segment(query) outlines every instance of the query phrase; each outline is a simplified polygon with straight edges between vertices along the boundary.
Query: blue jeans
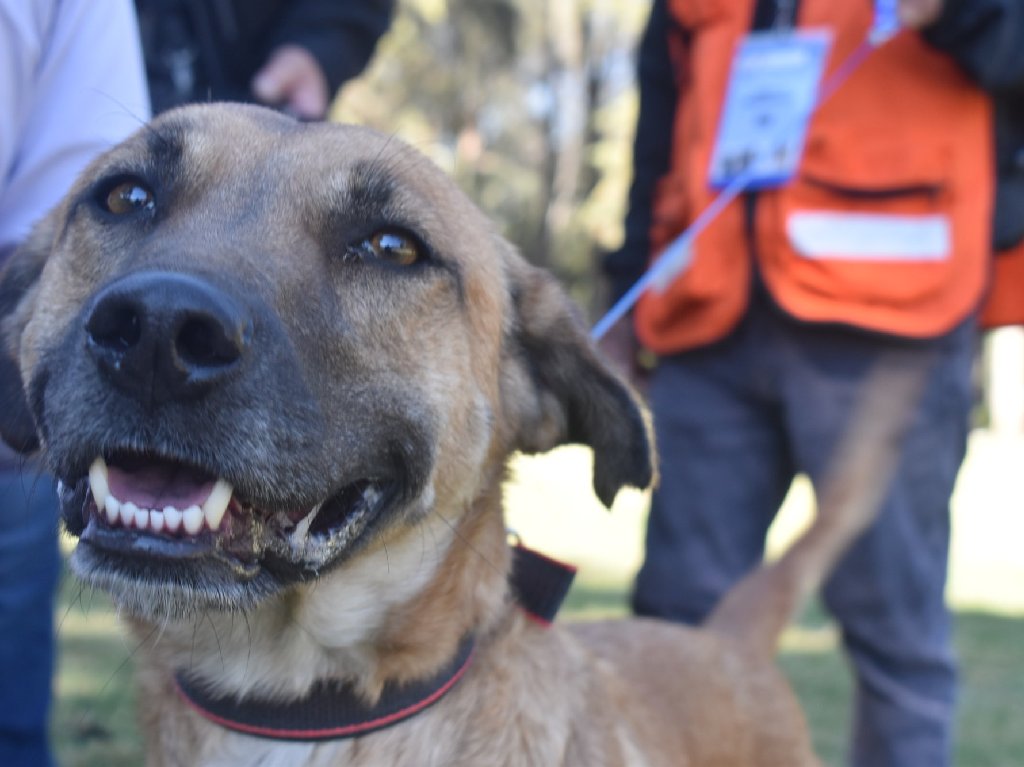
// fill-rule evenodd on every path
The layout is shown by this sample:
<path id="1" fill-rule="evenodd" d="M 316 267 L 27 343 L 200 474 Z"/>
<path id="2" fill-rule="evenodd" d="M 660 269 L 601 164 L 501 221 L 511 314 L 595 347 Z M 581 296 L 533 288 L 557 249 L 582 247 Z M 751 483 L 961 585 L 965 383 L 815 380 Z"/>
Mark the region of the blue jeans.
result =
<path id="1" fill-rule="evenodd" d="M 633 605 L 635 612 L 691 623 L 699 623 L 728 588 L 761 560 L 766 534 L 795 474 L 803 471 L 817 486 L 849 416 L 857 388 L 875 359 L 889 346 L 913 344 L 836 328 L 813 327 L 790 320 L 760 296 L 737 329 L 716 345 L 661 360 L 651 382 L 650 397 L 661 460 L 661 483 L 652 498 L 644 561 L 635 585 Z M 956 671 L 951 642 L 951 619 L 944 600 L 950 529 L 948 503 L 965 450 L 972 398 L 971 369 L 977 339 L 970 321 L 938 340 L 920 344 L 939 356 L 909 435 L 896 477 L 877 520 L 842 559 L 824 587 L 824 602 L 840 625 L 857 681 L 850 763 L 859 767 L 942 767 L 951 763 Z"/>
<path id="2" fill-rule="evenodd" d="M 0 765 L 7 767 L 45 767 L 53 764 L 48 745 L 48 719 L 51 697 L 54 650 L 53 616 L 55 592 L 60 564 L 57 533 L 57 500 L 52 480 L 28 467 L 24 470 L 0 470 Z"/>

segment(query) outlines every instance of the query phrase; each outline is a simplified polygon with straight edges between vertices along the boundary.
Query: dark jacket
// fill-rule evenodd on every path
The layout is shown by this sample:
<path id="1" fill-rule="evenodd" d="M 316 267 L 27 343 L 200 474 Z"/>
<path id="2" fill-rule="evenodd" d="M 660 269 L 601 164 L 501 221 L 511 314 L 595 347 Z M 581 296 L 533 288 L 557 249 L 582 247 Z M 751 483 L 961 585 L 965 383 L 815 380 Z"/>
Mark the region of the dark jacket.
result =
<path id="1" fill-rule="evenodd" d="M 154 113 L 188 102 L 218 100 L 251 101 L 250 81 L 276 47 L 291 43 L 311 51 L 324 71 L 332 95 L 347 80 L 359 74 L 368 63 L 377 42 L 389 26 L 394 0 L 135 0 Z"/>
<path id="2" fill-rule="evenodd" d="M 947 0 L 947 6 L 940 20 L 923 34 L 928 42 L 952 56 L 981 86 L 992 93 L 995 109 L 996 162 L 998 175 L 993 233 L 994 250 L 1001 250 L 1017 244 L 1024 236 L 1024 0 Z"/>
<path id="3" fill-rule="evenodd" d="M 953 57 L 980 86 L 991 92 L 995 104 L 996 156 L 998 180 L 993 231 L 994 248 L 1003 249 L 1024 238 L 1024 49 L 1024 0 L 947 0 L 941 18 L 923 33 L 929 43 Z M 667 8 L 666 0 L 655 0 L 639 49 L 637 69 L 640 105 L 634 148 L 634 175 L 630 190 L 623 246 L 605 257 L 603 266 L 610 283 L 611 300 L 617 300 L 642 276 L 650 257 L 651 207 L 655 184 L 668 169 L 672 147 L 672 130 L 678 95 L 676 78 L 686 76 L 670 56 L 669 36 L 675 22 Z M 774 4 L 758 1 L 751 28 L 764 28 L 773 21 L 764 9 Z M 686 30 L 673 30 L 685 36 Z"/>

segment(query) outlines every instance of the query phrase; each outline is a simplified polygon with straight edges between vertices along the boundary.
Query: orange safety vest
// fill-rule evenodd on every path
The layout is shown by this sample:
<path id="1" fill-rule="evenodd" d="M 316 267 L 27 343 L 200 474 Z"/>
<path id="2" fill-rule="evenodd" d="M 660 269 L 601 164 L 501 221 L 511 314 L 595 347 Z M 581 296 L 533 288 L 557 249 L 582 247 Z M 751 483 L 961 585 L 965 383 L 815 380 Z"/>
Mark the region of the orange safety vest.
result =
<path id="1" fill-rule="evenodd" d="M 649 348 L 662 355 L 710 343 L 726 335 L 744 314 L 749 299 L 755 253 L 760 274 L 776 302 L 792 316 L 806 321 L 838 323 L 913 338 L 933 337 L 947 331 L 979 307 L 990 273 L 990 234 L 994 189 L 993 130 L 990 101 L 949 58 L 928 46 L 916 33 L 904 32 L 872 52 L 812 117 L 799 172 L 785 187 L 758 192 L 752 244 L 748 239 L 744 199 L 734 200 L 694 242 L 691 266 L 662 291 L 650 289 L 639 299 L 634 316 L 638 337 Z M 680 75 L 670 168 L 655 190 L 651 234 L 655 255 L 690 224 L 717 194 L 708 184 L 708 168 L 736 44 L 749 30 L 754 0 L 669 0 L 669 11 L 690 35 L 685 50 L 673 40 Z M 870 1 L 802 0 L 798 27 L 828 27 L 835 34 L 825 79 L 865 40 L 873 16 Z"/>

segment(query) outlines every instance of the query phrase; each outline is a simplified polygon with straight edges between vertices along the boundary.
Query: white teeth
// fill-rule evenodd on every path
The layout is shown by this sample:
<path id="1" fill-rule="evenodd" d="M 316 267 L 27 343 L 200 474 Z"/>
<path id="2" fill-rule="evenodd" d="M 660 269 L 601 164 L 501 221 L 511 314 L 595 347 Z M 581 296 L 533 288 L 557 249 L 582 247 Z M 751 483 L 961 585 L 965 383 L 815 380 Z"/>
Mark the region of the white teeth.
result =
<path id="1" fill-rule="evenodd" d="M 182 512 L 174 507 L 169 506 L 164 509 L 163 513 L 166 529 L 171 532 L 177 532 L 178 529 L 182 520 Z"/>
<path id="2" fill-rule="evenodd" d="M 103 507 L 109 494 L 108 473 L 107 467 L 102 457 L 97 457 L 90 467 L 88 475 L 90 488 L 98 509 Z"/>
<path id="3" fill-rule="evenodd" d="M 97 509 L 105 518 L 108 524 L 156 532 L 178 533 L 179 529 L 190 535 L 197 535 L 205 526 L 212 531 L 218 531 L 233 496 L 233 485 L 222 479 L 218 479 L 202 506 L 194 504 L 183 510 L 169 505 L 162 510 L 141 508 L 131 501 L 120 501 L 110 493 L 108 467 L 102 457 L 97 457 L 89 468 L 88 476 L 89 486 Z"/>
<path id="4" fill-rule="evenodd" d="M 135 504 L 131 502 L 126 502 L 121 504 L 120 509 L 120 517 L 122 525 L 129 527 L 136 517 L 136 514 L 139 510 Z"/>
<path id="5" fill-rule="evenodd" d="M 218 530 L 233 493 L 233 488 L 231 484 L 222 479 L 218 479 L 209 496 L 202 506 L 202 511 L 209 529 L 213 531 Z"/>
<path id="6" fill-rule="evenodd" d="M 185 530 L 188 534 L 195 535 L 201 530 L 204 519 L 203 511 L 198 505 L 192 505 L 186 509 L 182 514 L 182 522 Z"/>
<path id="7" fill-rule="evenodd" d="M 105 506 L 106 518 L 110 524 L 114 524 L 118 520 L 120 511 L 120 503 L 114 496 L 108 495 L 106 499 Z"/>

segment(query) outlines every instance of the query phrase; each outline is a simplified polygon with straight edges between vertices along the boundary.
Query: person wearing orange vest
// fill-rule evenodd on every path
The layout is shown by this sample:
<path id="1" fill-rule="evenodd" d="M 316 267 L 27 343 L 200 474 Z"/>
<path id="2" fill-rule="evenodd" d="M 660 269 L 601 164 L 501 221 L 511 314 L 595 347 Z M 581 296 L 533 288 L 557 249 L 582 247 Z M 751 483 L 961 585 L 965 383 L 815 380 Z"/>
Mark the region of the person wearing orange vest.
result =
<path id="1" fill-rule="evenodd" d="M 661 464 L 661 483 L 652 495 L 645 556 L 632 596 L 634 612 L 691 623 L 702 621 L 728 587 L 761 560 L 767 530 L 797 472 L 819 487 L 862 382 L 876 361 L 893 350 L 930 360 L 932 371 L 878 519 L 844 557 L 824 589 L 824 603 L 839 623 L 857 681 L 849 762 L 860 767 L 948 765 L 952 760 L 956 681 L 949 612 L 944 601 L 949 541 L 949 499 L 965 451 L 973 393 L 971 377 L 980 307 L 989 289 L 994 179 L 992 90 L 1018 92 L 1024 79 L 1024 0 L 898 0 L 904 29 L 864 57 L 810 118 L 799 168 L 787 183 L 744 193 L 728 205 L 691 243 L 689 265 L 666 284 L 644 291 L 630 317 L 614 326 L 601 343 L 610 358 L 636 375 L 635 351 L 640 345 L 658 357 L 647 384 Z M 825 28 L 832 34 L 824 78 L 840 70 L 869 34 L 876 17 L 872 0 L 655 0 L 639 52 L 640 106 L 624 246 L 603 260 L 614 299 L 624 294 L 659 252 L 690 225 L 718 194 L 708 177 L 737 43 L 754 30 Z"/>

